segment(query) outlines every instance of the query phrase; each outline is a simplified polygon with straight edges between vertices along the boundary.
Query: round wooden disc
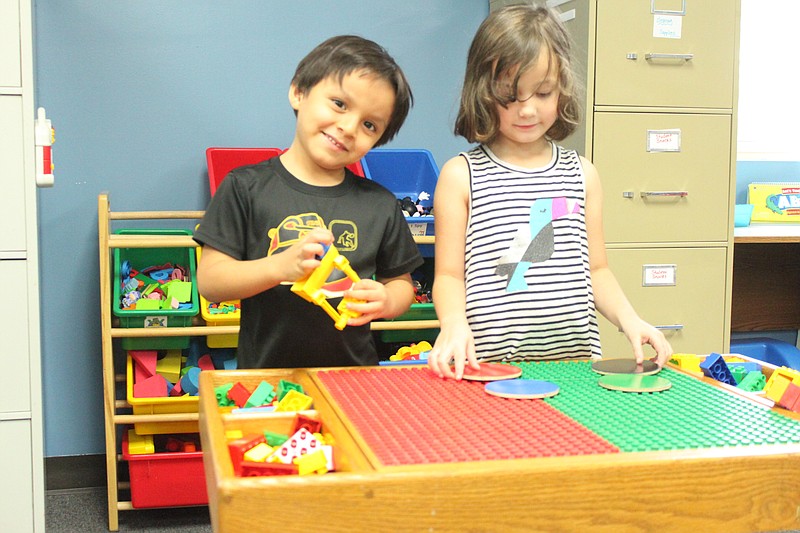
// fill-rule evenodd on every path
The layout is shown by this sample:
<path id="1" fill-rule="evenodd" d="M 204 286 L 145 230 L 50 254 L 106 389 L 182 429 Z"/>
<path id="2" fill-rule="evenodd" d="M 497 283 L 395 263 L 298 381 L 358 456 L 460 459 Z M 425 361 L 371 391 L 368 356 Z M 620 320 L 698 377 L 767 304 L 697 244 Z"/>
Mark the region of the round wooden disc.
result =
<path id="1" fill-rule="evenodd" d="M 607 389 L 625 392 L 634 392 L 638 393 L 649 392 L 660 392 L 671 388 L 671 382 L 664 378 L 657 376 L 653 376 L 630 374 L 611 374 L 602 376 L 599 380 L 599 385 Z"/>
<path id="2" fill-rule="evenodd" d="M 649 375 L 657 373 L 660 369 L 656 363 L 650 360 L 644 360 L 642 365 L 637 365 L 635 359 L 625 358 L 619 358 L 617 359 L 604 359 L 596 361 L 592 363 L 592 370 L 599 374 L 607 375 L 610 374 L 632 374 Z"/>
<path id="3" fill-rule="evenodd" d="M 463 380 L 486 381 L 493 381 L 515 379 L 522 375 L 522 369 L 516 366 L 499 363 L 479 363 L 480 370 L 476 371 L 467 365 L 464 370 Z"/>
<path id="4" fill-rule="evenodd" d="M 487 383 L 484 388 L 485 392 L 491 395 L 505 398 L 518 399 L 537 399 L 555 396 L 561 388 L 556 384 L 548 381 L 521 379 L 515 379 L 513 380 L 495 381 Z"/>

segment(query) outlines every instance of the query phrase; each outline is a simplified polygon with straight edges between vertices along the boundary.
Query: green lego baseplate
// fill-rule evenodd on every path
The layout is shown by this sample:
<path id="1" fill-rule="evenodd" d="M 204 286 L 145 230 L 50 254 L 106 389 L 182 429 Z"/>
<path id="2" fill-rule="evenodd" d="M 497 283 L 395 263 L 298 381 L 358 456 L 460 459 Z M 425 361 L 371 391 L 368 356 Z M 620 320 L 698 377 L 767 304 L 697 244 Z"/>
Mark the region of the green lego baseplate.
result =
<path id="1" fill-rule="evenodd" d="M 560 394 L 543 400 L 625 452 L 657 451 L 716 447 L 800 443 L 800 422 L 773 411 L 759 404 L 672 369 L 664 367 L 658 375 L 672 381 L 672 387 L 667 391 L 651 393 L 631 393 L 609 390 L 597 385 L 600 375 L 591 370 L 591 362 L 558 361 L 513 363 L 524 370 L 521 378 L 551 381 L 561 387 Z"/>

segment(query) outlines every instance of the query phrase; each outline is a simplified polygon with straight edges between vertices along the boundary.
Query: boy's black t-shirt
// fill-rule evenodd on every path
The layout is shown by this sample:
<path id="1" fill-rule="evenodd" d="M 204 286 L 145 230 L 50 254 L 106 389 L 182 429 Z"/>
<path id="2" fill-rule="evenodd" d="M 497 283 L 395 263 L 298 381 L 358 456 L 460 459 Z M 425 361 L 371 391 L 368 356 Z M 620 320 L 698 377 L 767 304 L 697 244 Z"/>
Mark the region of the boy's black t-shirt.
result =
<path id="1" fill-rule="evenodd" d="M 356 176 L 347 170 L 343 183 L 330 187 L 313 186 L 296 179 L 276 157 L 258 164 L 235 169 L 221 182 L 194 236 L 198 243 L 208 245 L 238 260 L 258 259 L 286 249 L 311 228 L 325 226 L 333 232 L 335 246 L 362 279 L 375 276 L 387 278 L 411 272 L 424 263 L 395 196 L 376 182 Z M 335 329 L 334 322 L 323 309 L 291 292 L 289 284 L 282 284 L 242 301 L 238 354 L 239 368 L 274 368 L 371 365 L 378 361 L 375 344 L 368 324 L 360 327 L 347 326 L 341 331 Z M 324 287 L 334 294 L 350 284 L 340 271 L 336 270 Z M 328 300 L 335 309 L 340 297 Z"/>

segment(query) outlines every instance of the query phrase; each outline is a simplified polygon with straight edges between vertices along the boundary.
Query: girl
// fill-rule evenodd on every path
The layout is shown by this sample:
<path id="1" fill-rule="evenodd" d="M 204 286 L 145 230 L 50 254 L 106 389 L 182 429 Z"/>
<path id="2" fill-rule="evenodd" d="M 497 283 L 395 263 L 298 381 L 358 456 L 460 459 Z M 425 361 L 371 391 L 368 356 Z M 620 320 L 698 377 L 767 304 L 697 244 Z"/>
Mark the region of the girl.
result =
<path id="1" fill-rule="evenodd" d="M 466 363 L 477 370 L 477 361 L 502 361 L 602 357 L 595 308 L 628 337 L 638 364 L 643 363 L 643 343 L 655 348 L 657 364 L 662 367 L 673 351 L 661 332 L 637 316 L 607 264 L 601 213 L 602 192 L 597 170 L 588 160 L 554 143 L 568 137 L 579 121 L 579 106 L 571 65 L 569 37 L 557 13 L 546 8 L 516 5 L 495 11 L 480 26 L 470 48 L 455 133 L 481 145 L 448 161 L 442 168 L 434 196 L 436 219 L 435 281 L 432 295 L 442 329 L 428 358 L 429 367 L 439 376 L 461 379 Z"/>

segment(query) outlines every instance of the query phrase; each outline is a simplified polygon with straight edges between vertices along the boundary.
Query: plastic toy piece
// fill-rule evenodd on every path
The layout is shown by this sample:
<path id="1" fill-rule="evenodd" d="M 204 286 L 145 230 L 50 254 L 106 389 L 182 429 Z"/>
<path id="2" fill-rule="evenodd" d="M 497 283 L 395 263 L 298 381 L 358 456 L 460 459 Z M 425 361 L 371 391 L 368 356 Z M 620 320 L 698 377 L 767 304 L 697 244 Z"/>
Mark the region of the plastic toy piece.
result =
<path id="1" fill-rule="evenodd" d="M 298 474 L 298 466 L 293 464 L 271 463 L 264 463 L 243 461 L 240 466 L 239 475 L 242 477 L 265 476 L 292 475 Z"/>
<path id="2" fill-rule="evenodd" d="M 264 437 L 267 443 L 268 444 L 273 447 L 279 447 L 285 443 L 288 439 L 289 435 L 282 434 L 269 431 L 264 431 Z"/>
<path id="3" fill-rule="evenodd" d="M 180 380 L 180 373 L 182 361 L 182 355 L 181 350 L 168 350 L 163 358 L 157 361 L 156 372 L 164 377 L 168 382 L 175 383 Z"/>
<path id="4" fill-rule="evenodd" d="M 800 407 L 798 404 L 798 400 L 800 400 L 800 387 L 792 381 L 788 386 L 778 402 L 776 403 L 780 406 L 793 411 L 797 411 Z"/>
<path id="5" fill-rule="evenodd" d="M 234 472 L 239 472 L 244 456 L 247 451 L 261 443 L 265 443 L 266 441 L 265 436 L 258 434 L 254 434 L 236 439 L 228 443 L 228 448 L 233 466 Z"/>
<path id="6" fill-rule="evenodd" d="M 247 400 L 244 407 L 257 407 L 269 404 L 275 397 L 274 387 L 269 383 L 265 381 L 262 381 Z"/>
<path id="7" fill-rule="evenodd" d="M 214 388 L 218 406 L 222 407 L 226 407 L 235 405 L 235 403 L 229 398 L 228 393 L 234 385 L 233 383 L 227 383 Z"/>
<path id="8" fill-rule="evenodd" d="M 522 373 L 522 369 L 518 367 L 511 365 L 499 363 L 479 363 L 480 370 L 476 371 L 469 366 L 465 366 L 463 380 L 484 381 L 494 381 L 512 379 L 518 378 Z"/>
<path id="9" fill-rule="evenodd" d="M 701 356 L 694 354 L 672 354 L 670 362 L 671 362 L 683 370 L 701 373 L 703 372 L 699 365 L 704 358 Z"/>
<path id="10" fill-rule="evenodd" d="M 320 450 L 321 444 L 318 439 L 305 429 L 303 427 L 293 435 L 270 456 L 269 460 L 289 464 L 293 463 L 295 458 Z"/>
<path id="11" fill-rule="evenodd" d="M 301 411 L 309 409 L 313 404 L 313 398 L 304 394 L 291 390 L 279 402 L 275 409 L 276 412 L 282 412 Z"/>
<path id="12" fill-rule="evenodd" d="M 737 386 L 737 383 L 730 371 L 725 361 L 721 355 L 717 353 L 711 353 L 706 357 L 704 361 L 700 363 L 700 367 L 704 374 L 706 376 L 716 380 L 733 386 Z"/>
<path id="13" fill-rule="evenodd" d="M 298 474 L 302 476 L 315 473 L 320 474 L 324 474 L 328 472 L 327 463 L 327 459 L 323 450 L 319 448 L 319 450 L 299 456 L 292 461 L 298 466 Z"/>
<path id="14" fill-rule="evenodd" d="M 137 435 L 134 429 L 128 429 L 128 454 L 155 454 L 154 439 L 152 435 Z"/>
<path id="15" fill-rule="evenodd" d="M 398 349 L 398 350 L 394 355 L 390 356 L 389 361 L 420 360 L 423 353 L 426 354 L 426 360 L 427 358 L 427 353 L 433 348 L 428 341 L 422 341 L 419 343 L 413 344 L 409 346 L 405 346 Z"/>
<path id="16" fill-rule="evenodd" d="M 266 444 L 266 442 L 260 442 L 255 446 L 246 451 L 243 456 L 243 461 L 260 462 L 265 462 L 268 456 L 273 452 L 273 448 Z"/>
<path id="17" fill-rule="evenodd" d="M 747 374 L 738 385 L 738 388 L 749 392 L 762 391 L 766 384 L 766 378 L 761 371 L 752 371 L 747 373 Z"/>
<path id="18" fill-rule="evenodd" d="M 294 383 L 290 381 L 281 379 L 278 384 L 278 390 L 277 395 L 278 401 L 282 400 L 287 393 L 292 390 L 300 393 L 304 393 L 304 389 L 300 384 Z"/>
<path id="19" fill-rule="evenodd" d="M 557 384 L 547 381 L 523 379 L 515 379 L 489 382 L 485 385 L 484 389 L 487 394 L 504 398 L 517 399 L 540 399 L 554 396 L 559 393 L 560 388 Z"/>
<path id="20" fill-rule="evenodd" d="M 138 383 L 134 383 L 133 390 L 135 398 L 147 398 L 168 397 L 170 385 L 163 376 L 157 374 Z"/>
<path id="21" fill-rule="evenodd" d="M 334 321 L 336 329 L 343 330 L 350 318 L 359 317 L 360 313 L 347 309 L 347 303 L 360 303 L 361 301 L 348 298 L 343 298 L 335 310 L 327 300 L 327 296 L 322 288 L 334 269 L 340 269 L 354 284 L 361 280 L 350 264 L 346 257 L 342 256 L 332 244 L 321 259 L 321 264 L 307 276 L 297 281 L 292 285 L 291 290 L 306 300 L 320 306 Z"/>
<path id="22" fill-rule="evenodd" d="M 322 427 L 321 421 L 312 418 L 298 413 L 295 417 L 293 432 L 297 432 L 300 428 L 304 428 L 313 434 L 317 433 L 321 433 Z"/>
<path id="23" fill-rule="evenodd" d="M 783 372 L 782 373 L 783 368 L 779 368 L 774 371 L 770 377 L 764 389 L 764 392 L 767 397 L 777 403 L 778 403 L 788 387 L 792 382 L 792 377 Z"/>
<path id="24" fill-rule="evenodd" d="M 237 407 L 243 407 L 246 403 L 252 393 L 243 385 L 238 381 L 227 393 L 228 398 L 232 400 Z"/>
<path id="25" fill-rule="evenodd" d="M 604 359 L 593 362 L 591 367 L 593 371 L 599 374 L 632 374 L 649 375 L 657 373 L 661 370 L 655 362 L 648 360 L 644 360 L 642 365 L 637 365 L 635 359 L 629 358 L 619 358 L 617 359 Z"/>

